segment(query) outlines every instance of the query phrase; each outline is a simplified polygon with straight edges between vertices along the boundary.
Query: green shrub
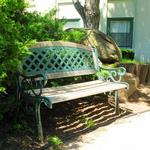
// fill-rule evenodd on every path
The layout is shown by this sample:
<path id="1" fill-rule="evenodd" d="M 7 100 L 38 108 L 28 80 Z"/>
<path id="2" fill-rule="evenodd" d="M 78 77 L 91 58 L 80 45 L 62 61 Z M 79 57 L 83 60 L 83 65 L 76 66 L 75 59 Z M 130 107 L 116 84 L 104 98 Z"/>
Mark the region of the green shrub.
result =
<path id="1" fill-rule="evenodd" d="M 86 32 L 82 29 L 72 29 L 74 30 L 69 30 L 64 32 L 63 39 L 64 41 L 68 41 L 73 42 L 80 43 L 84 40 L 86 36 Z"/>
<path id="2" fill-rule="evenodd" d="M 36 12 L 31 13 L 26 11 L 28 6 L 25 0 L 0 0 L 0 56 L 0 99 L 1 107 L 5 107 L 5 110 L 1 109 L 0 114 L 0 120 L 4 114 L 10 110 L 15 109 L 14 100 L 8 97 L 15 96 L 16 90 L 15 91 L 16 86 L 15 81 L 15 73 L 21 62 L 26 55 L 30 53 L 28 47 L 36 41 L 41 41 L 52 40 L 50 41 L 62 40 L 76 42 L 80 43 L 84 36 L 83 31 L 68 32 L 63 30 L 63 27 L 65 23 L 64 21 L 56 19 L 55 16 L 56 12 L 55 8 L 46 14 L 42 15 Z"/>
<path id="3" fill-rule="evenodd" d="M 125 59 L 133 60 L 134 59 L 135 51 L 133 49 L 121 48 L 120 47 L 122 54 L 122 58 Z"/>
<path id="4" fill-rule="evenodd" d="M 37 13 L 37 12 L 32 13 L 26 12 L 26 7 L 27 9 L 28 4 L 26 4 L 24 0 L 0 0 L 0 56 L 0 101 L 1 105 L 0 116 L 0 120 L 2 119 L 4 114 L 11 110 L 15 109 L 16 105 L 13 105 L 16 103 L 14 99 L 15 99 L 15 92 L 16 94 L 15 86 L 16 88 L 15 81 L 15 73 L 20 64 L 22 60 L 29 52 L 28 47 L 36 41 L 53 40 L 61 40 L 63 36 L 63 22 L 59 20 L 54 18 L 56 11 L 57 10 L 53 10 L 46 14 L 42 16 L 42 15 Z M 12 94 L 14 98 L 10 98 L 12 97 Z"/>
<path id="5" fill-rule="evenodd" d="M 48 41 L 48 40 L 52 41 L 57 40 L 61 40 L 63 36 L 63 30 L 64 22 L 60 21 L 62 20 L 55 19 L 55 15 L 56 11 L 57 10 L 53 9 L 51 11 L 43 15 L 41 15 L 38 13 L 37 12 L 31 13 L 26 12 L 20 21 L 23 23 L 22 32 L 21 31 L 23 38 L 24 36 L 25 40 L 32 39 L 36 39 L 38 41 Z"/>
<path id="6" fill-rule="evenodd" d="M 86 118 L 88 117 L 83 116 L 80 118 L 80 122 L 84 124 L 87 128 L 93 128 L 95 126 L 95 122 L 91 119 Z"/>
<path id="7" fill-rule="evenodd" d="M 63 142 L 59 137 L 55 136 L 50 136 L 49 135 L 48 140 L 52 145 L 54 148 L 54 149 L 59 150 L 61 149 L 61 144 L 62 146 Z"/>
<path id="8" fill-rule="evenodd" d="M 128 59 L 124 58 L 119 62 L 121 63 L 125 63 L 136 64 L 134 63 L 139 64 L 140 63 L 141 65 L 141 62 L 137 62 L 139 61 Z"/>

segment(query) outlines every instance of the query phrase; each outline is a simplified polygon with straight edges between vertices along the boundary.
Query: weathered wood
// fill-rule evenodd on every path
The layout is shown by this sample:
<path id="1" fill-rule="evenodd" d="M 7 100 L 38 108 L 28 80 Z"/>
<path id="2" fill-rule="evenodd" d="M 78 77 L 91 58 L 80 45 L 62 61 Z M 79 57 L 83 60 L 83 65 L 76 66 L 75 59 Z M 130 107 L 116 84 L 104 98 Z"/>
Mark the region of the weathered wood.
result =
<path id="1" fill-rule="evenodd" d="M 83 75 L 88 75 L 96 73 L 97 72 L 96 68 L 94 71 L 94 69 L 92 70 L 88 70 L 74 71 L 67 72 L 53 73 L 47 74 L 47 78 L 50 79 L 62 78 L 66 77 L 70 77 L 75 76 L 73 77 Z"/>
<path id="2" fill-rule="evenodd" d="M 76 43 L 71 42 L 57 41 L 41 41 L 43 42 L 38 42 L 29 48 L 39 48 L 53 46 L 57 46 L 55 47 L 59 46 L 64 47 L 70 46 L 68 47 L 80 48 L 84 50 L 94 51 L 93 50 L 91 47 L 84 45 Z"/>
<path id="3" fill-rule="evenodd" d="M 95 84 L 91 83 L 94 81 L 89 82 L 89 85 L 83 86 L 82 83 L 78 84 L 79 85 L 74 84 L 73 86 L 69 86 L 69 85 L 61 87 L 54 88 L 44 89 L 43 90 L 42 96 L 47 97 L 49 100 L 51 104 L 58 103 L 62 102 L 79 98 L 85 97 L 102 93 L 110 91 L 113 91 L 126 88 L 127 86 L 125 84 L 117 83 L 107 82 L 103 82 L 99 81 L 99 84 L 97 81 L 97 84 L 93 83 Z"/>
<path id="4" fill-rule="evenodd" d="M 59 86 L 50 88 L 43 88 L 42 92 L 43 96 L 54 95 L 59 94 L 63 94 L 69 92 L 75 92 L 75 91 L 77 92 L 81 90 L 84 90 L 92 88 L 102 88 L 103 85 L 104 86 L 115 86 L 113 87 L 112 88 L 112 90 L 115 90 L 116 88 L 117 87 L 114 87 L 119 85 L 121 89 L 122 85 L 123 85 L 123 87 L 125 86 L 126 88 L 126 85 L 122 83 L 117 84 L 119 83 L 110 82 L 106 82 L 99 80 L 94 80 L 96 81 L 92 81 L 80 83 L 68 85 L 63 86 Z M 107 88 L 105 87 L 103 87 L 104 90 L 107 90 Z M 38 93 L 38 88 L 37 90 L 34 91 Z"/>

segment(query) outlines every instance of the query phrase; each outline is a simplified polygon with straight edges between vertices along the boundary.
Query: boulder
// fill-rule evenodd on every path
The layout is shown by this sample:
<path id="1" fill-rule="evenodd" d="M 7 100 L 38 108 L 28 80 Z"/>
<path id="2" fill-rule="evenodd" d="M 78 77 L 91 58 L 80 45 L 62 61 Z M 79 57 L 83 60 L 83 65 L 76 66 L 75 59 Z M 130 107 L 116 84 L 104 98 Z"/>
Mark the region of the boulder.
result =
<path id="1" fill-rule="evenodd" d="M 99 57 L 102 62 L 105 63 L 109 64 L 112 63 L 119 62 L 119 61 L 121 58 L 122 57 L 121 52 L 119 48 L 115 42 L 114 42 L 112 38 L 105 34 L 100 31 L 96 30 L 90 30 L 86 29 L 87 36 L 83 43 L 86 45 L 96 46 L 95 47 L 97 48 Z"/>
<path id="2" fill-rule="evenodd" d="M 127 74 L 123 77 L 122 81 L 127 82 L 129 85 L 129 89 L 127 90 L 125 89 L 119 90 L 119 99 L 121 102 L 125 102 L 129 100 L 127 99 L 136 91 L 139 84 L 139 78 L 135 76 L 136 75 L 129 73 L 125 73 Z"/>
<path id="3" fill-rule="evenodd" d="M 102 63 L 107 64 L 116 63 L 114 62 L 119 62 L 119 60 L 120 60 L 122 56 L 121 51 L 117 45 L 111 37 L 98 30 L 83 29 L 81 30 L 86 32 L 86 36 L 82 42 L 80 43 L 88 46 L 95 46 L 97 48 L 99 57 Z M 67 32 L 72 31 L 78 31 L 82 29 L 75 28 L 71 28 L 66 30 Z"/>

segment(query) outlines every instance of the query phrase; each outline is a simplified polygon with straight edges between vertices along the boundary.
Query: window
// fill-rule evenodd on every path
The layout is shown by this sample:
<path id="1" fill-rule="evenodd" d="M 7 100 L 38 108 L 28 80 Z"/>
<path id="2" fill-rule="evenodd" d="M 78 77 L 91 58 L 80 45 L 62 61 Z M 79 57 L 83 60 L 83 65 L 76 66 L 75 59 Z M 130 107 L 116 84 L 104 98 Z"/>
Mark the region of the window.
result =
<path id="1" fill-rule="evenodd" d="M 107 30 L 107 34 L 109 35 L 115 40 L 119 47 L 125 47 L 132 48 L 133 26 L 133 18 L 108 18 Z"/>
<path id="2" fill-rule="evenodd" d="M 80 28 L 81 27 L 80 24 L 80 19 L 66 19 L 66 23 L 64 27 L 64 29 L 73 28 Z"/>

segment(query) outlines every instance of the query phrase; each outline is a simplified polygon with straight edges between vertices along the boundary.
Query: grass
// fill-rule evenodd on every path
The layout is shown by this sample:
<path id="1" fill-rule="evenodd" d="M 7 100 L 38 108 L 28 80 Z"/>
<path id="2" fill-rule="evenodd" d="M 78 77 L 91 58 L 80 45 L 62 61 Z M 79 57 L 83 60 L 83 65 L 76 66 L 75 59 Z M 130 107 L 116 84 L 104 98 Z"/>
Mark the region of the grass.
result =
<path id="1" fill-rule="evenodd" d="M 121 59 L 120 63 L 124 63 L 137 64 L 143 64 L 145 63 L 134 60 L 124 58 L 122 59 Z"/>

